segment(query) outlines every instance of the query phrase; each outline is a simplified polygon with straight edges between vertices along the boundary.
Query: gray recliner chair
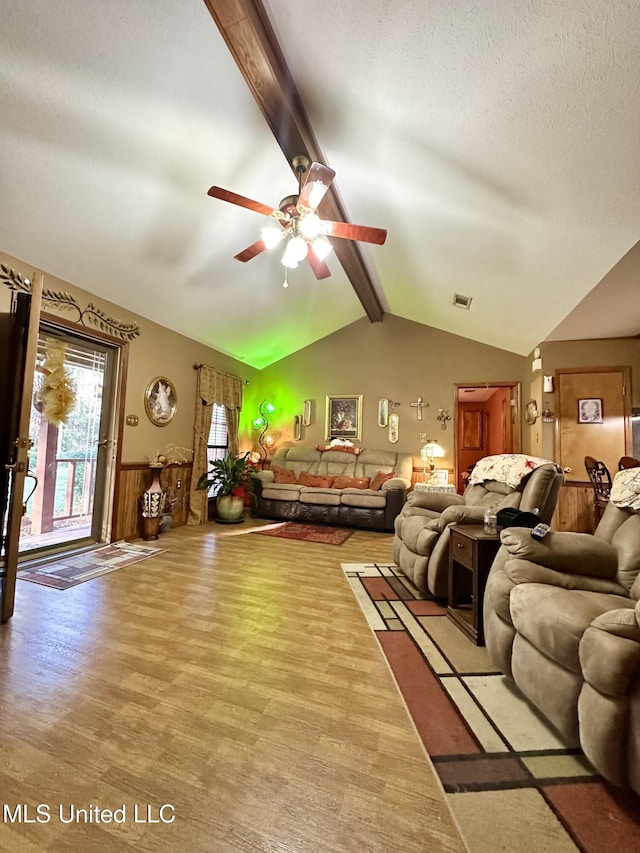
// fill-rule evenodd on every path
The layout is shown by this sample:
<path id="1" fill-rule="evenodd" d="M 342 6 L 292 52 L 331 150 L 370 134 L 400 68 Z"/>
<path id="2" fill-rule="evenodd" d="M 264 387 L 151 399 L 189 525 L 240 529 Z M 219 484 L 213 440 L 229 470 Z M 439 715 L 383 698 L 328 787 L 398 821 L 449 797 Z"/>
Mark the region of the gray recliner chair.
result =
<path id="1" fill-rule="evenodd" d="M 487 506 L 498 510 L 509 506 L 530 512 L 537 510 L 541 522 L 549 523 L 554 512 L 563 478 L 560 468 L 555 463 L 534 459 L 523 454 L 504 454 L 483 459 L 475 468 L 493 472 L 496 479 L 485 479 L 476 484 L 473 476 L 463 495 L 454 495 L 435 492 L 411 492 L 401 512 L 395 520 L 395 534 L 393 544 L 393 560 L 418 589 L 443 599 L 448 595 L 449 529 L 452 524 L 482 524 Z M 522 465 L 526 461 L 538 465 L 515 484 L 515 479 L 501 474 L 509 466 Z"/>
<path id="2" fill-rule="evenodd" d="M 484 620 L 486 646 L 494 663 L 550 721 L 568 746 L 580 746 L 594 767 L 611 782 L 640 791 L 640 510 L 609 503 L 595 533 L 552 532 L 539 542 L 532 539 L 528 530 L 510 527 L 501 532 L 502 545 L 493 563 L 485 591 Z"/>

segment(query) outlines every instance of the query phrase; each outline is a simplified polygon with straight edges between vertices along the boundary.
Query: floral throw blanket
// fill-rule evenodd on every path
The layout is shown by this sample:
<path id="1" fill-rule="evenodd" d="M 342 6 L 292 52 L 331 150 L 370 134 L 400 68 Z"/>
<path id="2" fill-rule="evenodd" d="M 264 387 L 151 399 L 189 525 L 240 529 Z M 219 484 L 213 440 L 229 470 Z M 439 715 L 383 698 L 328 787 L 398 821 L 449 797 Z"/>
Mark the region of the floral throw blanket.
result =
<path id="1" fill-rule="evenodd" d="M 523 454 L 501 454 L 485 457 L 477 462 L 469 478 L 469 484 L 476 485 L 489 480 L 493 480 L 504 483 L 515 489 L 519 487 L 522 480 L 538 467 L 548 464 L 556 464 L 548 460 Z"/>
<path id="2" fill-rule="evenodd" d="M 640 468 L 632 468 L 619 471 L 615 474 L 610 495 L 610 501 L 620 508 L 630 508 L 636 511 L 640 511 Z"/>

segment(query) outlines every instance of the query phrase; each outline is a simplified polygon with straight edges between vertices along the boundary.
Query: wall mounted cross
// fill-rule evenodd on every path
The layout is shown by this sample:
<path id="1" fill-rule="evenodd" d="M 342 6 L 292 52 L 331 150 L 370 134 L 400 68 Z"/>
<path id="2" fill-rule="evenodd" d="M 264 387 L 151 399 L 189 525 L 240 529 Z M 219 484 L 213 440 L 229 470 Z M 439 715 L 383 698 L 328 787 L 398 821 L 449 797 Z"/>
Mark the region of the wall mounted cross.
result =
<path id="1" fill-rule="evenodd" d="M 429 407 L 429 403 L 424 401 L 419 394 L 416 401 L 410 403 L 410 406 L 417 409 L 417 419 L 422 421 L 422 409 L 428 407 Z"/>

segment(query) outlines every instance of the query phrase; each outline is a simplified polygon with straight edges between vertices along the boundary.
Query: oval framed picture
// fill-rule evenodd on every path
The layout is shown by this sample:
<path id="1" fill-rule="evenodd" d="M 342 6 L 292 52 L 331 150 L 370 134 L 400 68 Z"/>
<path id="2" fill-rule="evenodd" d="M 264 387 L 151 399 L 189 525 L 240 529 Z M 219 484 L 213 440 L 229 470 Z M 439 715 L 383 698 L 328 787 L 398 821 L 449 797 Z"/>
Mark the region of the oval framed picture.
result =
<path id="1" fill-rule="evenodd" d="M 538 415 L 538 409 L 537 404 L 535 400 L 532 399 L 527 402 L 526 407 L 526 420 L 527 424 L 531 425 L 535 425 Z"/>
<path id="2" fill-rule="evenodd" d="M 157 426 L 166 426 L 173 418 L 177 409 L 177 393 L 174 385 L 167 377 L 159 376 L 151 380 L 147 386 L 144 396 L 145 411 L 150 421 Z"/>

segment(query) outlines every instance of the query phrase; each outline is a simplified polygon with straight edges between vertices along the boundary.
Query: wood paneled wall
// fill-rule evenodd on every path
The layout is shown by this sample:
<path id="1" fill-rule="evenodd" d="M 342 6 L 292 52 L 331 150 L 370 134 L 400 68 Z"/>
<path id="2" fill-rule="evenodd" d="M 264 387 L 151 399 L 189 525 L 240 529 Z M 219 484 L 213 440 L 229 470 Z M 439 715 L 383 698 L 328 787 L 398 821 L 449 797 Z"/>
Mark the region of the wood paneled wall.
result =
<path id="1" fill-rule="evenodd" d="M 594 533 L 595 528 L 594 503 L 593 486 L 582 483 L 565 483 L 560 490 L 558 502 L 551 524 L 554 530 Z"/>
<path id="2" fill-rule="evenodd" d="M 134 539 L 141 537 L 141 516 L 140 497 L 152 482 L 152 472 L 147 463 L 132 464 L 121 465 L 118 474 L 114 505 L 114 522 L 112 532 L 112 541 L 123 539 Z M 174 527 L 186 524 L 188 512 L 188 496 L 191 483 L 192 465 L 170 465 L 161 471 L 161 483 L 164 490 L 171 490 L 174 497 L 181 502 L 172 514 Z"/>

